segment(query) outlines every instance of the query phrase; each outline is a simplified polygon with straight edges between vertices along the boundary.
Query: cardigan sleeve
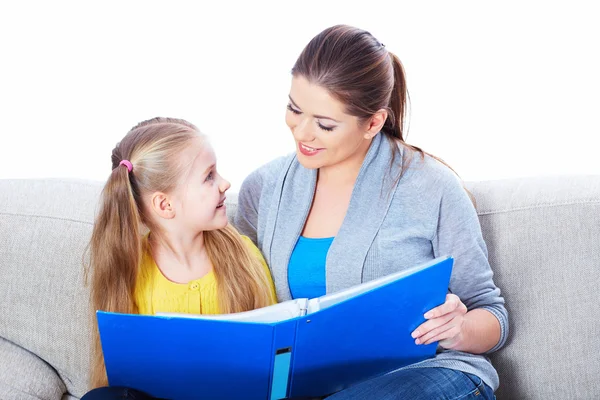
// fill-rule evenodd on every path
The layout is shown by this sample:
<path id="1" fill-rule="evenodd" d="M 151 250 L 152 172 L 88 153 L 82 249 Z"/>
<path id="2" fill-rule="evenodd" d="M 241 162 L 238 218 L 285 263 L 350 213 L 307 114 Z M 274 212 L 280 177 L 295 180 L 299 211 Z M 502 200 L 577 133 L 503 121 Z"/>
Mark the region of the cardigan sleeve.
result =
<path id="1" fill-rule="evenodd" d="M 246 177 L 241 186 L 238 198 L 238 206 L 233 221 L 234 225 L 242 235 L 247 236 L 253 243 L 257 243 L 257 234 L 259 206 L 262 189 L 262 184 L 263 180 L 260 170 L 256 170 Z"/>
<path id="2" fill-rule="evenodd" d="M 508 334 L 509 327 L 507 313 L 500 290 L 494 283 L 492 271 L 488 261 L 487 248 L 482 236 L 481 229 L 476 211 L 467 193 L 458 179 L 452 175 L 443 180 L 439 211 L 438 225 L 432 243 L 435 257 L 448 255 L 454 257 L 454 265 L 449 288 L 450 292 L 456 294 L 466 306 L 470 310 L 477 308 L 486 309 L 498 319 L 501 329 L 499 341 L 487 354 L 497 350 L 505 344 Z"/>

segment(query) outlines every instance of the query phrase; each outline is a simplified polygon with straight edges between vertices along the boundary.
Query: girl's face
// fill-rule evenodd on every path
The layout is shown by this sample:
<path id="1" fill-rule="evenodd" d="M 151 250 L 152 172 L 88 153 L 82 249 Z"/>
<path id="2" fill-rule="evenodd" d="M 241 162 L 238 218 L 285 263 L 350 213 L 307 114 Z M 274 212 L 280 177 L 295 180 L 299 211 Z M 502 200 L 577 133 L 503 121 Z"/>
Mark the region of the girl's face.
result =
<path id="1" fill-rule="evenodd" d="M 293 77 L 286 114 L 286 122 L 295 139 L 297 156 L 300 163 L 306 168 L 313 169 L 342 165 L 355 165 L 355 163 L 361 163 L 369 147 L 371 140 L 365 138 L 366 127 L 361 125 L 357 117 L 346 114 L 344 105 L 330 95 L 328 91 L 322 87 L 311 84 L 304 76 Z"/>
<path id="2" fill-rule="evenodd" d="M 216 157 L 211 145 L 200 138 L 193 140 L 191 145 L 182 152 L 180 161 L 189 166 L 171 196 L 171 203 L 175 210 L 175 216 L 182 229 L 198 232 L 224 228 L 228 223 L 225 204 L 225 192 L 230 188 L 230 183 L 218 174 Z"/>

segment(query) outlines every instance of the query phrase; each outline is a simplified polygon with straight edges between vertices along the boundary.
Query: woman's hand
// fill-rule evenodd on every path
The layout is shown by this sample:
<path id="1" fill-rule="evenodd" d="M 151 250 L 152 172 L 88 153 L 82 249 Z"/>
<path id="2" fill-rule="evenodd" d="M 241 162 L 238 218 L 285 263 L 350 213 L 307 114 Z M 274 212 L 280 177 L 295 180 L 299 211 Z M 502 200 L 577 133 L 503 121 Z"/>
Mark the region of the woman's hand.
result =
<path id="1" fill-rule="evenodd" d="M 440 346 L 446 349 L 453 349 L 460 346 L 463 339 L 463 324 L 465 320 L 464 316 L 467 312 L 467 308 L 457 296 L 453 294 L 447 294 L 445 303 L 425 313 L 424 317 L 428 320 L 422 324 L 411 334 L 417 344 L 429 344 L 438 340 Z"/>

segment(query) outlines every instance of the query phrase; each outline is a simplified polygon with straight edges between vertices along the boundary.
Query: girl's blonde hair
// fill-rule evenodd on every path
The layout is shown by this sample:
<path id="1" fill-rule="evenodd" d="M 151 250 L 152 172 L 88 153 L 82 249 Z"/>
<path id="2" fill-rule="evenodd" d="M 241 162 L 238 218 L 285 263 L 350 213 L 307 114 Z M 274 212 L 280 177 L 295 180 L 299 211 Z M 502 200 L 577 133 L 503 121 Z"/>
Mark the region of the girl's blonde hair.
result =
<path id="1" fill-rule="evenodd" d="M 190 145 L 190 141 L 201 136 L 197 128 L 185 120 L 166 118 L 155 118 L 143 122 L 132 128 L 112 152 L 112 171 L 101 194 L 101 207 L 95 221 L 89 247 L 89 259 L 88 272 L 91 277 L 91 298 L 94 334 L 92 356 L 91 384 L 93 388 L 107 385 L 107 379 L 95 314 L 96 310 L 124 313 L 138 313 L 134 300 L 134 294 L 139 268 L 143 253 L 143 232 L 144 226 L 151 231 L 159 229 L 152 223 L 141 196 L 158 191 L 168 193 L 173 190 L 189 166 L 178 161 L 183 150 Z M 208 255 L 213 265 L 220 311 L 224 313 L 240 312 L 266 306 L 271 303 L 269 284 L 261 261 L 254 255 L 234 228 L 230 224 L 222 229 L 204 232 L 204 240 Z M 133 166 L 131 173 L 125 166 L 119 166 L 122 160 L 129 160 Z"/>

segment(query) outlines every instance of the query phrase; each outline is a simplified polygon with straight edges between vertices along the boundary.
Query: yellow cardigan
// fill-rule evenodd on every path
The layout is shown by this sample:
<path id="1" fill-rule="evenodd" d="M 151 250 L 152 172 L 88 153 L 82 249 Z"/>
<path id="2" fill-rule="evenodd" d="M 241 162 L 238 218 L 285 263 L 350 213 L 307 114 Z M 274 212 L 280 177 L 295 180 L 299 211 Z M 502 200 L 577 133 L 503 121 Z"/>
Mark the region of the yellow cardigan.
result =
<path id="1" fill-rule="evenodd" d="M 135 300 L 139 314 L 152 315 L 159 312 L 206 314 L 220 314 L 217 298 L 217 284 L 215 276 L 212 271 L 200 278 L 191 281 L 186 284 L 175 283 L 167 279 L 160 271 L 149 251 L 145 251 L 142 260 L 135 291 Z M 271 296 L 274 304 L 276 300 L 275 288 L 269 269 L 260 251 L 247 236 L 241 236 L 256 256 L 261 260 L 270 285 Z"/>

